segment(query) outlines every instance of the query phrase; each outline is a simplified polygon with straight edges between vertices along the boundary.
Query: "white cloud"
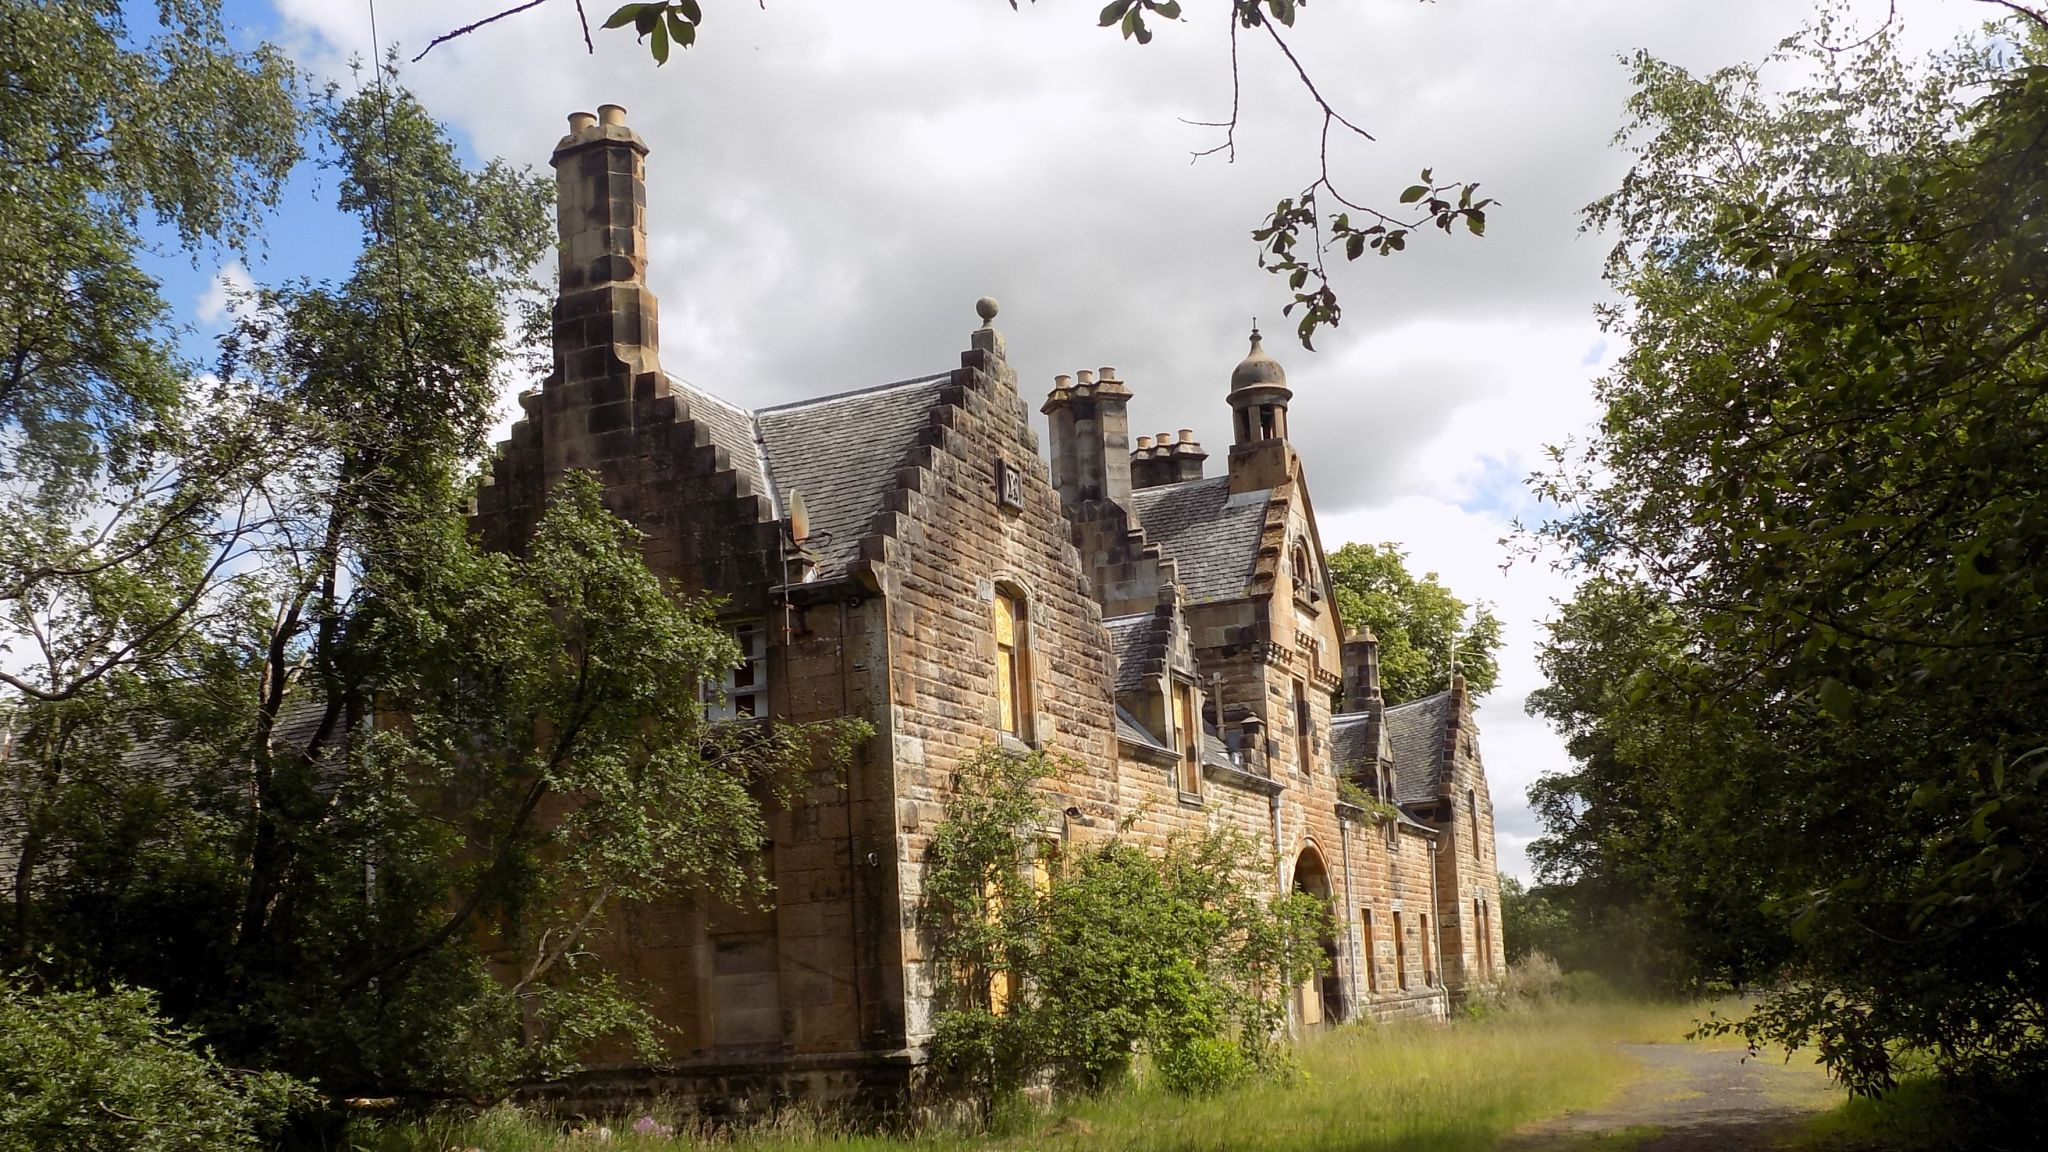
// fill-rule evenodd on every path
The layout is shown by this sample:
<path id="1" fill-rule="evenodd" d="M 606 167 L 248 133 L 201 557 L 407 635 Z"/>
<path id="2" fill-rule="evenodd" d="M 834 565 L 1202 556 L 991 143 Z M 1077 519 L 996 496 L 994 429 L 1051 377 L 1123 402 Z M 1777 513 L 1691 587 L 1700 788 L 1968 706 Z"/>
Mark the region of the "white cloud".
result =
<path id="1" fill-rule="evenodd" d="M 210 327 L 222 327 L 231 318 L 240 318 L 249 308 L 248 295 L 256 287 L 253 278 L 245 266 L 238 260 L 222 265 L 197 303 L 196 314 L 201 323 Z"/>
<path id="2" fill-rule="evenodd" d="M 1812 9 L 1786 0 L 1468 0 L 1453 4 L 1341 4 L 1306 9 L 1292 40 L 1327 96 L 1379 137 L 1333 141 L 1333 172 L 1347 191 L 1383 204 L 1425 164 L 1499 198 L 1485 239 L 1422 237 L 1404 254 L 1343 269 L 1344 324 L 1308 355 L 1287 339 L 1282 284 L 1256 270 L 1248 230 L 1315 175 L 1317 115 L 1282 58 L 1253 36 L 1239 42 L 1244 84 L 1236 164 L 1188 158 L 1219 135 L 1180 121 L 1216 119 L 1230 107 L 1229 44 L 1220 4 L 1199 5 L 1141 49 L 1092 26 L 1093 7 L 972 0 L 896 5 L 790 0 L 712 8 L 700 43 L 657 70 L 628 35 L 599 32 L 597 55 L 584 56 L 571 4 L 558 0 L 437 49 L 403 77 L 480 152 L 541 166 L 573 110 L 620 102 L 649 145 L 650 274 L 662 302 L 664 367 L 739 402 L 759 405 L 951 367 L 983 293 L 1000 297 L 1011 356 L 1028 389 L 1081 366 L 1116 365 L 1133 385 L 1135 433 L 1192 426 L 1218 456 L 1227 440 L 1223 396 L 1251 315 L 1261 316 L 1296 391 L 1292 427 L 1307 459 L 1326 542 L 1396 540 L 1463 595 L 1495 601 L 1508 628 L 1502 683 L 1482 714 L 1503 851 L 1513 870 L 1534 826 L 1520 792 L 1536 774 L 1565 764 L 1558 740 L 1520 710 L 1535 674 L 1537 623 L 1570 587 L 1559 574 L 1524 562 L 1502 573 L 1499 540 L 1528 498 L 1511 482 L 1536 467 L 1541 445 L 1582 431 L 1595 414 L 1588 383 L 1615 351 L 1591 321 L 1607 242 L 1578 232 L 1578 209 L 1618 183 L 1627 159 L 1609 146 L 1629 89 L 1620 57 L 1641 47 L 1699 71 L 1762 55 Z M 275 0 L 301 57 L 345 83 L 347 57 L 374 55 L 358 0 Z M 415 51 L 435 34 L 498 10 L 497 0 L 384 6 L 381 33 Z M 1933 44 L 1991 14 L 1967 0 L 1905 0 L 1899 5 L 1916 42 Z M 1856 0 L 1866 19 L 1882 16 L 1885 0 Z"/>

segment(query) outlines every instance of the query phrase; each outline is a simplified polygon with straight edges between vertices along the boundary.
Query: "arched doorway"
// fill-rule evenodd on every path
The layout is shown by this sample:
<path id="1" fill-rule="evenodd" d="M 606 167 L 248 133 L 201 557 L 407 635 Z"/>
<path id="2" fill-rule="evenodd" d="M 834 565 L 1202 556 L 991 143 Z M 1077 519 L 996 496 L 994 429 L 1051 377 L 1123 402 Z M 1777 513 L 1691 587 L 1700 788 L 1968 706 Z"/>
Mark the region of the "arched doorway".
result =
<path id="1" fill-rule="evenodd" d="M 1320 942 L 1328 967 L 1320 977 L 1300 987 L 1298 1010 L 1304 1025 L 1312 1027 L 1340 1023 L 1346 1018 L 1345 1002 L 1337 941 L 1327 932 Z M 1316 898 L 1328 908 L 1333 906 L 1333 894 L 1326 865 L 1316 848 L 1312 845 L 1305 847 L 1297 859 L 1294 871 L 1293 890 Z"/>

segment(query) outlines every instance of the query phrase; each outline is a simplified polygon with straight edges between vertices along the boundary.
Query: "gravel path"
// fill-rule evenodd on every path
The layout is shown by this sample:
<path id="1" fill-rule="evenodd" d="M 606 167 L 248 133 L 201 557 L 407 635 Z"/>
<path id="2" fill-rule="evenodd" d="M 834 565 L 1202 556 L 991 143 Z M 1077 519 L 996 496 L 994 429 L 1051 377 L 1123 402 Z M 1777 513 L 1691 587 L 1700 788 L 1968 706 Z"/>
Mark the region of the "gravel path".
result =
<path id="1" fill-rule="evenodd" d="M 1685 1044 L 1627 1044 L 1620 1048 L 1643 1065 L 1641 1074 L 1604 1108 L 1566 1114 L 1519 1133 L 1504 1144 L 1505 1149 L 1536 1150 L 1613 1147 L 1655 1152 L 1710 1149 L 1737 1152 L 1773 1149 L 1808 1116 L 1831 1106 L 1837 1098 L 1822 1074 L 1813 1068 L 1772 1057 L 1750 1058 L 1743 1049 L 1717 1049 Z"/>

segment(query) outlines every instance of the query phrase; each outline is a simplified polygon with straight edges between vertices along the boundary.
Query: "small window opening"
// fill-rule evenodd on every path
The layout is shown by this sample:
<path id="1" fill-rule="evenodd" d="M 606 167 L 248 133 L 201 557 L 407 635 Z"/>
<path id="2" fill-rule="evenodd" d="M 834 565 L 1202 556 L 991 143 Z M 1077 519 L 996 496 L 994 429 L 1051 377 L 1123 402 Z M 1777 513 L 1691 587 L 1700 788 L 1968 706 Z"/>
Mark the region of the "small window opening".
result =
<path id="1" fill-rule="evenodd" d="M 1273 439 L 1278 437 L 1276 407 L 1270 404 L 1260 406 L 1260 439 L 1265 440 Z"/>
<path id="2" fill-rule="evenodd" d="M 999 591 L 994 598 L 993 621 L 996 645 L 996 670 L 999 728 L 1005 733 L 1024 740 L 1030 712 L 1029 669 L 1026 629 L 1027 625 L 1021 604 L 1015 597 Z"/>
<path id="3" fill-rule="evenodd" d="M 1364 938 L 1364 975 L 1367 991 L 1376 994 L 1379 990 L 1376 927 L 1372 910 L 1368 908 L 1361 908 L 1360 913 Z"/>
<path id="4" fill-rule="evenodd" d="M 1173 710 L 1175 731 L 1180 742 L 1182 755 L 1178 768 L 1178 787 L 1181 794 L 1188 796 L 1199 796 L 1201 789 L 1200 751 L 1201 734 L 1194 702 L 1193 687 L 1177 683 L 1174 687 Z"/>
<path id="5" fill-rule="evenodd" d="M 1409 975 L 1406 963 L 1406 948 L 1403 912 L 1393 912 L 1394 957 L 1397 986 L 1405 991 L 1410 985 Z"/>
<path id="6" fill-rule="evenodd" d="M 1438 983 L 1433 955 L 1431 925 L 1429 914 L 1420 914 L 1419 923 L 1421 938 L 1420 945 L 1422 957 L 1424 987 L 1435 987 Z"/>
<path id="7" fill-rule="evenodd" d="M 1307 773 L 1311 772 L 1312 736 L 1313 719 L 1304 683 L 1296 679 L 1293 683 L 1293 694 L 1298 764 L 1300 771 Z"/>
<path id="8" fill-rule="evenodd" d="M 740 621 L 730 626 L 730 632 L 740 651 L 740 661 L 718 681 L 706 683 L 702 694 L 708 718 L 714 721 L 760 717 L 767 714 L 767 633 L 761 621 Z"/>
<path id="9" fill-rule="evenodd" d="M 1472 853 L 1476 861 L 1480 856 L 1480 827 L 1476 803 L 1476 789 L 1468 789 L 1467 798 L 1468 819 Z"/>

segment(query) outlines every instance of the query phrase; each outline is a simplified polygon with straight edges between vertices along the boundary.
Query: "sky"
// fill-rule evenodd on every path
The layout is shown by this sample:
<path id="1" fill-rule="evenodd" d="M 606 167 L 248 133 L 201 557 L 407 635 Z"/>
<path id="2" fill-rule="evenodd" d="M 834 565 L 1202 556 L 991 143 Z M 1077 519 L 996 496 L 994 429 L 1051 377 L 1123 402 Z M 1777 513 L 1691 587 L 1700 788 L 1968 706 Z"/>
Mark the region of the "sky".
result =
<path id="1" fill-rule="evenodd" d="M 1219 465 L 1229 440 L 1226 386 L 1257 316 L 1292 386 L 1291 432 L 1304 458 L 1324 544 L 1393 541 L 1465 599 L 1489 601 L 1506 626 L 1500 682 L 1479 713 L 1504 871 L 1525 877 L 1535 825 L 1524 791 L 1537 776 L 1570 766 L 1558 737 L 1524 711 L 1543 622 L 1573 581 L 1546 562 L 1511 558 L 1503 539 L 1544 514 L 1523 485 L 1549 445 L 1584 436 L 1597 417 L 1591 386 L 1620 348 L 1595 320 L 1609 238 L 1580 231 L 1580 209 L 1619 183 L 1629 159 L 1612 141 L 1625 119 L 1628 55 L 1641 49 L 1698 72 L 1760 57 L 1811 16 L 1807 0 L 1348 0 L 1305 6 L 1289 41 L 1321 94 L 1375 139 L 1330 137 L 1331 177 L 1349 197 L 1385 206 L 1426 167 L 1498 198 L 1484 237 L 1419 235 L 1404 254 L 1349 264 L 1335 275 L 1345 321 L 1306 352 L 1289 335 L 1283 282 L 1259 270 L 1249 230 L 1317 175 L 1320 113 L 1274 45 L 1245 34 L 1237 44 L 1241 95 L 1235 159 L 1191 156 L 1218 143 L 1233 98 L 1225 0 L 1192 0 L 1142 48 L 1094 25 L 1096 0 L 908 0 L 709 0 L 699 43 L 658 68 L 626 32 L 596 32 L 596 55 L 585 55 L 573 0 L 551 0 L 407 63 L 401 76 L 471 154 L 543 168 L 570 112 L 620 103 L 647 144 L 651 282 L 660 300 L 664 369 L 750 408 L 948 370 L 966 344 L 978 296 L 996 296 L 1011 361 L 1028 396 L 1050 388 L 1054 374 L 1112 364 L 1133 390 L 1133 435 L 1191 427 Z M 345 272 L 352 229 L 323 204 L 332 186 L 311 168 L 294 178 L 267 252 L 221 263 L 168 264 L 159 272 L 201 341 L 220 328 L 232 303 L 221 285 Z M 373 57 L 371 0 L 229 0 L 228 13 L 249 35 L 275 39 L 318 76 L 354 86 L 349 60 Z M 411 57 L 436 35 L 509 6 L 499 0 L 384 0 L 375 13 L 378 41 Z M 1972 0 L 1898 0 L 1910 45 L 1942 43 L 1991 15 Z M 1866 27 L 1885 16 L 1885 0 L 1847 0 Z M 597 21 L 613 0 L 588 0 Z"/>

